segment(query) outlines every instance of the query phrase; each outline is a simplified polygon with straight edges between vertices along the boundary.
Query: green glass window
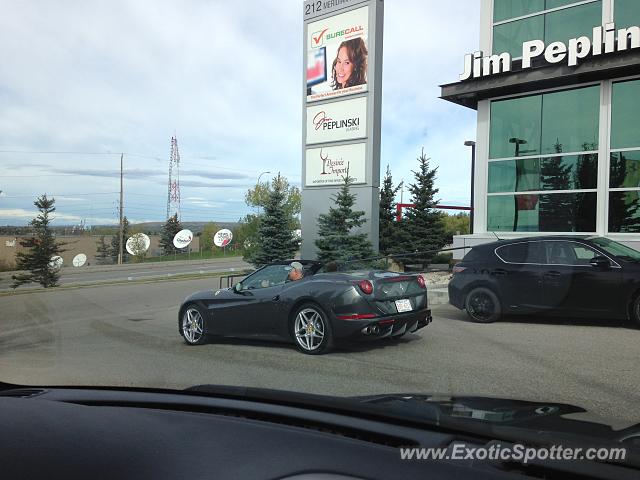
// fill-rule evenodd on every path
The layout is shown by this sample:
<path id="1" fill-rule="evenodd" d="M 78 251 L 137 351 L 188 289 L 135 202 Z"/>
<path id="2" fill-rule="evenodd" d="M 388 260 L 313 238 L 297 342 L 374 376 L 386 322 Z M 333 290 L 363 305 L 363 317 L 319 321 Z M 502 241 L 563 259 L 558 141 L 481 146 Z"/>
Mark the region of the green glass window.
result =
<path id="1" fill-rule="evenodd" d="M 489 163 L 489 193 L 514 192 L 540 190 L 566 190 L 595 189 L 597 185 L 597 154 L 586 154 L 582 155 L 499 161 Z"/>
<path id="2" fill-rule="evenodd" d="M 636 0 L 615 0 L 614 5 L 614 19 L 616 28 L 621 28 L 636 25 L 640 25 L 640 1 Z"/>
<path id="3" fill-rule="evenodd" d="M 610 172 L 610 188 L 636 188 L 640 187 L 640 149 L 639 151 L 617 152 L 611 153 Z"/>
<path id="4" fill-rule="evenodd" d="M 629 81 L 614 83 L 612 93 L 611 132 L 610 148 L 619 148 L 640 147 L 640 128 L 638 128 L 638 121 L 640 117 L 640 80 Z"/>
<path id="5" fill-rule="evenodd" d="M 600 89 L 598 85 L 584 88 L 543 94 L 542 111 L 542 153 L 554 153 L 596 150 L 598 148 Z"/>
<path id="6" fill-rule="evenodd" d="M 528 231 L 551 232 L 594 232 L 596 228 L 596 207 L 597 193 L 583 193 L 525 194 L 492 196 L 488 196 L 487 231 Z"/>
<path id="7" fill-rule="evenodd" d="M 534 155 L 540 153 L 540 146 L 542 95 L 531 96 L 491 102 L 490 158 L 501 158 L 528 155 Z"/>
<path id="8" fill-rule="evenodd" d="M 581 0 L 546 0 L 545 7 L 545 9 L 550 9 L 559 7 L 567 5 L 574 3 L 577 3 Z"/>
<path id="9" fill-rule="evenodd" d="M 537 39 L 544 40 L 546 45 L 556 41 L 567 43 L 568 39 L 577 37 L 582 35 L 591 36 L 593 27 L 602 24 L 602 1 L 597 1 L 579 5 L 502 24 L 493 26 L 493 53 L 509 52 L 514 59 L 522 56 L 522 43 L 529 40 Z M 547 2 L 546 7 L 547 9 L 565 5 L 573 2 L 556 0 Z M 494 22 L 496 12 L 494 6 Z M 527 13 L 533 13 L 537 10 L 533 10 Z M 518 2 L 514 2 L 516 8 Z M 505 11 L 501 9 L 498 13 Z"/>
<path id="10" fill-rule="evenodd" d="M 632 233 L 640 233 L 640 191 L 629 191 L 623 192 L 618 191 L 609 193 L 609 232 Z"/>
<path id="11" fill-rule="evenodd" d="M 567 44 L 568 39 L 584 35 L 590 38 L 592 34 L 593 27 L 602 24 L 602 6 L 600 1 L 598 1 L 552 12 L 545 14 L 544 39 L 546 46 L 555 41 L 561 41 Z"/>
<path id="12" fill-rule="evenodd" d="M 494 0 L 493 22 L 497 22 L 530 14 L 545 10 L 545 0 Z"/>
<path id="13" fill-rule="evenodd" d="M 536 39 L 542 39 L 544 34 L 544 15 L 540 15 L 494 26 L 493 29 L 493 44 L 492 49 L 494 53 L 509 52 L 513 58 L 518 58 L 522 56 L 522 43 L 529 40 Z"/>

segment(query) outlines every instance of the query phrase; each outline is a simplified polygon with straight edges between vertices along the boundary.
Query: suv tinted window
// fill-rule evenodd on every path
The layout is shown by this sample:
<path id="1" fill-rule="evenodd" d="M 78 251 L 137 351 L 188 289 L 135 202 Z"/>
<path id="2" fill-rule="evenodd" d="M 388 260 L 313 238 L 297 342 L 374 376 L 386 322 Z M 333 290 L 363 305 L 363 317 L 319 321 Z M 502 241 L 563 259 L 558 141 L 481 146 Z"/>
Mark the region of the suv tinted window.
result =
<path id="1" fill-rule="evenodd" d="M 500 258 L 509 263 L 543 263 L 544 259 L 544 253 L 542 245 L 542 242 L 536 241 L 530 242 L 520 242 L 499 247 L 496 252 Z"/>
<path id="2" fill-rule="evenodd" d="M 594 257 L 601 254 L 586 245 L 581 243 L 566 241 L 544 241 L 548 260 L 547 264 L 564 265 L 589 265 L 589 261 Z"/>

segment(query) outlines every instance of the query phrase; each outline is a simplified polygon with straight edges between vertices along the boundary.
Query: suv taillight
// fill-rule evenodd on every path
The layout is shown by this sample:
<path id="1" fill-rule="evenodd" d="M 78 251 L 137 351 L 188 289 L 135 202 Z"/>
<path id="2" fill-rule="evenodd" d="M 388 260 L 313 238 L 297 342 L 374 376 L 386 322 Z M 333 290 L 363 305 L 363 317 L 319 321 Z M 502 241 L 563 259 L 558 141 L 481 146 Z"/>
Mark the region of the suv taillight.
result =
<path id="1" fill-rule="evenodd" d="M 422 289 L 426 289 L 426 283 L 424 278 L 422 275 L 418 275 L 417 280 L 417 282 Z"/>
<path id="2" fill-rule="evenodd" d="M 368 280 L 362 280 L 357 283 L 362 292 L 368 295 L 369 295 L 374 292 L 373 291 L 373 284 Z"/>
<path id="3" fill-rule="evenodd" d="M 459 264 L 455 265 L 454 266 L 452 272 L 454 274 L 461 273 L 466 270 L 466 267 L 462 266 Z"/>

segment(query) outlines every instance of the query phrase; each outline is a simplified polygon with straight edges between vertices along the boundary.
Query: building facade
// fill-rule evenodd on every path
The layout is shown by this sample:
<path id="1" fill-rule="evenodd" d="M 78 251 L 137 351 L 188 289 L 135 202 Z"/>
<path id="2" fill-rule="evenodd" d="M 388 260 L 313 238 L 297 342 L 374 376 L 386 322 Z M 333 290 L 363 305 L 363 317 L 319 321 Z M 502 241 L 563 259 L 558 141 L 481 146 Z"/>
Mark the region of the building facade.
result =
<path id="1" fill-rule="evenodd" d="M 454 246 L 459 247 L 510 237 L 552 234 L 601 234 L 640 250 L 640 0 L 481 0 L 480 50 L 465 56 L 460 81 L 442 86 L 442 98 L 477 110 L 477 130 L 474 184 L 474 234 L 454 238 Z"/>

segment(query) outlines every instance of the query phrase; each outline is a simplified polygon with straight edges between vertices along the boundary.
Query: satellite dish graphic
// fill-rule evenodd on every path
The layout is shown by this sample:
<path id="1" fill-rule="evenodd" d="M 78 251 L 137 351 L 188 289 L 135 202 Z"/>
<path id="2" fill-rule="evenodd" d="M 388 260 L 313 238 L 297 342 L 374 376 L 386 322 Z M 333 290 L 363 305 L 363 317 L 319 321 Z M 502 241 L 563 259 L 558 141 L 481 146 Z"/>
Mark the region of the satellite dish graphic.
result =
<path id="1" fill-rule="evenodd" d="M 80 253 L 73 258 L 72 263 L 74 267 L 81 267 L 86 264 L 87 257 L 84 253 Z"/>
<path id="2" fill-rule="evenodd" d="M 224 247 L 230 244 L 233 238 L 233 235 L 231 231 L 227 229 L 221 229 L 215 234 L 214 239 L 214 244 L 219 247 Z"/>
<path id="3" fill-rule="evenodd" d="M 173 244 L 177 249 L 181 249 L 186 247 L 192 242 L 193 238 L 193 233 L 188 229 L 183 229 L 175 235 L 173 240 Z"/>
<path id="4" fill-rule="evenodd" d="M 149 249 L 150 245 L 150 238 L 146 234 L 142 233 L 137 233 L 132 236 L 127 240 L 126 245 L 126 249 L 129 254 L 134 255 L 138 255 L 145 252 Z"/>
<path id="5" fill-rule="evenodd" d="M 53 269 L 59 270 L 62 267 L 63 263 L 63 258 L 60 256 L 52 256 L 49 263 L 49 266 Z"/>

